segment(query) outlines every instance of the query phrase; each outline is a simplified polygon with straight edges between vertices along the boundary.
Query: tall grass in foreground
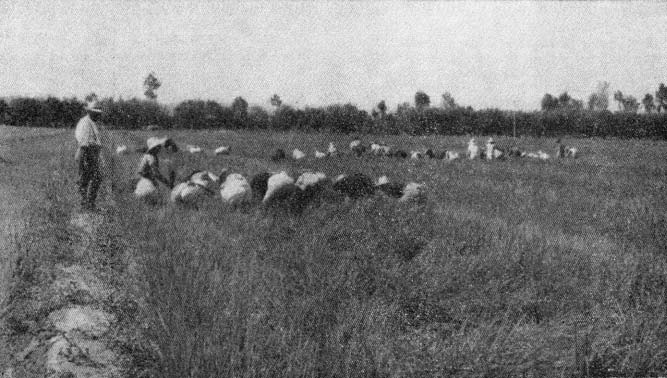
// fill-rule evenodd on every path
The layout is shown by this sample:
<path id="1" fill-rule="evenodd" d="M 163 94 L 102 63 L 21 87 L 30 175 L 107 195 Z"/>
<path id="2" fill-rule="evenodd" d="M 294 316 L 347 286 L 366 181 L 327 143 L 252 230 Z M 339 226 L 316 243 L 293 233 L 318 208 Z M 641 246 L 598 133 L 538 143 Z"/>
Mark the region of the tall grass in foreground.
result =
<path id="1" fill-rule="evenodd" d="M 453 211 L 450 218 L 437 217 L 429 207 L 410 207 L 380 197 L 339 206 L 327 205 L 299 216 L 273 216 L 256 209 L 234 210 L 217 203 L 199 212 L 173 208 L 149 208 L 129 202 L 124 209 L 137 257 L 141 260 L 145 310 L 152 324 L 149 337 L 159 348 L 164 377 L 259 376 L 363 377 L 372 376 L 518 376 L 623 375 L 644 376 L 667 371 L 667 304 L 664 291 L 667 257 L 664 251 L 619 244 L 599 254 L 577 245 L 557 242 L 528 230 Z M 651 232 L 664 232 L 664 215 L 637 213 L 638 227 Z"/>
<path id="2" fill-rule="evenodd" d="M 52 269 L 58 263 L 73 262 L 71 247 L 75 237 L 69 224 L 72 201 L 70 197 L 71 184 L 70 169 L 66 149 L 51 146 L 34 152 L 18 149 L 12 157 L 18 161 L 16 170 L 8 175 L 12 178 L 13 193 L 7 198 L 16 208 L 12 215 L 13 231 L 8 248 L 9 255 L 4 256 L 8 263 L 7 270 L 11 275 L 12 284 L 8 291 L 10 295 L 6 304 L 7 315 L 6 320 L 8 329 L 14 333 L 35 332 L 34 327 L 52 310 L 62 305 L 62 298 L 55 298 L 46 288 L 53 278 Z"/>
<path id="3" fill-rule="evenodd" d="M 334 139 L 335 135 L 218 132 L 174 133 L 175 140 L 212 147 L 218 144 L 233 145 L 234 153 L 228 157 L 184 156 L 184 167 L 217 170 L 224 166 L 249 175 L 265 170 L 314 168 L 333 176 L 343 172 L 360 171 L 370 175 L 427 182 L 429 201 L 424 207 L 405 206 L 380 197 L 339 205 L 327 204 L 296 216 L 273 216 L 255 208 L 231 209 L 213 200 L 198 212 L 166 207 L 147 207 L 126 198 L 119 201 L 119 210 L 140 269 L 138 294 L 144 298 L 142 309 L 149 320 L 149 337 L 159 351 L 163 377 L 229 376 L 303 376 L 318 377 L 415 376 L 644 376 L 667 372 L 667 307 L 664 290 L 667 285 L 667 216 L 665 212 L 663 144 L 645 141 L 628 142 L 589 139 L 573 141 L 584 153 L 581 159 L 545 163 L 523 160 L 490 163 L 463 161 L 455 163 L 353 157 L 273 163 L 267 157 L 276 148 L 301 148 L 308 152 L 333 140 L 344 146 L 351 138 Z M 411 138 L 400 136 L 387 141 L 403 148 L 464 149 L 464 138 Z M 500 141 L 533 150 L 550 148 L 551 140 L 529 139 Z M 135 160 L 125 162 L 128 173 L 134 169 Z"/>
<path id="4" fill-rule="evenodd" d="M 20 229 L 22 225 L 15 219 L 13 215 L 5 214 L 5 218 L 0 221 L 0 304 L 0 317 L 3 315 L 8 303 L 12 274 L 16 258 L 16 250 L 17 240 L 19 236 Z"/>

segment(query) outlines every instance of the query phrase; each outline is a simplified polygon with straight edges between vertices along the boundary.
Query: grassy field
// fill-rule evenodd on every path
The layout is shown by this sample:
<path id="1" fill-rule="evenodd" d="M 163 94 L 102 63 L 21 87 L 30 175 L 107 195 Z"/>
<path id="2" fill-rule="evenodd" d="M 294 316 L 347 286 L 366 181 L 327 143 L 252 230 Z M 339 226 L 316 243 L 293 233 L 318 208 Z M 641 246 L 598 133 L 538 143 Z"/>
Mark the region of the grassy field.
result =
<path id="1" fill-rule="evenodd" d="M 0 185 L 0 266 L 0 351 L 0 373 L 9 367 L 15 349 L 26 345 L 35 324 L 34 320 L 40 316 L 38 311 L 31 311 L 39 306 L 27 308 L 29 294 L 32 287 L 45 284 L 46 271 L 43 267 L 49 265 L 55 260 L 56 250 L 62 251 L 64 246 L 61 232 L 57 232 L 56 211 L 51 211 L 64 204 L 57 199 L 58 193 L 54 188 L 64 191 L 69 188 L 59 187 L 57 172 L 62 171 L 60 164 L 64 161 L 62 145 L 54 142 L 64 132 L 42 129 L 17 128 L 0 126 L 0 169 L 3 179 Z M 43 308 L 48 307 L 48 303 L 43 303 Z"/>
<path id="2" fill-rule="evenodd" d="M 270 216 L 256 209 L 232 210 L 215 200 L 198 212 L 168 208 L 150 209 L 127 202 L 128 231 L 136 235 L 136 253 L 145 259 L 143 289 L 154 326 L 151 337 L 160 348 L 165 374 L 172 376 L 415 376 L 442 375 L 490 376 L 595 374 L 647 374 L 667 370 L 664 286 L 667 280 L 665 174 L 665 142 L 590 139 L 566 141 L 580 149 L 581 159 L 542 162 L 529 160 L 452 162 L 344 156 L 320 160 L 311 157 L 316 148 L 322 151 L 331 140 L 343 148 L 354 138 L 335 135 L 215 132 L 172 132 L 176 141 L 211 148 L 224 144 L 233 147 L 230 157 L 181 156 L 183 171 L 201 167 L 215 172 L 224 167 L 249 175 L 266 170 L 286 169 L 294 175 L 304 169 L 318 169 L 331 176 L 355 171 L 396 180 L 426 182 L 429 198 L 425 206 L 404 205 L 379 197 L 345 204 L 325 205 L 299 216 Z M 364 137 L 404 148 L 465 149 L 466 139 L 454 137 Z M 274 164 L 267 159 L 275 148 L 300 148 L 311 156 L 305 160 Z M 498 145 L 553 151 L 553 140 L 500 138 Z M 123 172 L 131 172 L 139 156 L 125 158 Z M 125 134 L 124 140 L 142 141 L 148 134 Z"/>
<path id="3" fill-rule="evenodd" d="M 43 377 L 49 375 L 45 362 L 55 329 L 48 317 L 52 312 L 73 305 L 89 305 L 92 300 L 91 294 L 82 290 L 80 281 L 62 285 L 63 267 L 95 267 L 107 288 L 117 288 L 126 282 L 130 273 L 122 244 L 125 236 L 114 233 L 118 219 L 108 187 L 104 189 L 100 204 L 103 208 L 96 218 L 105 220 L 106 224 L 83 253 L 76 249 L 86 237 L 71 220 L 78 219 L 78 194 L 75 187 L 76 173 L 73 158 L 75 144 L 70 130 L 36 129 L 0 126 L 0 169 L 4 179 L 0 186 L 3 201 L 0 216 L 4 225 L 0 258 L 0 375 L 19 377 Z M 141 376 L 140 372 L 151 370 L 151 360 L 135 333 L 138 325 L 132 311 L 134 301 L 115 292 L 102 302 L 94 305 L 116 315 L 118 327 L 109 338 L 113 339 L 116 352 L 123 354 L 123 366 L 127 366 L 127 376 Z M 130 357 L 125 358 L 125 351 L 131 351 Z"/>
<path id="4" fill-rule="evenodd" d="M 13 262 L 16 258 L 15 254 L 17 239 L 25 225 L 29 213 L 30 203 L 44 202 L 44 192 L 39 190 L 39 184 L 47 181 L 45 175 L 48 171 L 39 169 L 40 176 L 28 174 L 41 165 L 40 161 L 47 155 L 52 160 L 53 147 L 43 148 L 50 143 L 49 136 L 59 134 L 42 129 L 25 129 L 0 126 L 0 171 L 3 177 L 0 187 L 0 198 L 4 199 L 0 205 L 0 275 L 0 309 L 5 308 L 9 295 L 9 289 L 12 273 Z"/>
<path id="5" fill-rule="evenodd" d="M 331 176 L 357 171 L 376 177 L 386 174 L 393 180 L 425 182 L 429 199 L 425 205 L 403 204 L 381 196 L 352 202 L 323 204 L 298 216 L 268 213 L 257 207 L 231 209 L 214 198 L 198 211 L 163 206 L 154 208 L 134 201 L 128 194 L 114 198 L 119 219 L 114 237 L 138 262 L 134 280 L 128 284 L 147 323 L 145 336 L 156 348 L 162 376 L 307 376 L 311 377 L 424 376 L 560 376 L 649 375 L 667 372 L 667 239 L 666 142 L 642 140 L 567 139 L 582 152 L 579 159 L 540 161 L 521 159 L 494 162 L 474 161 L 405 160 L 367 156 L 359 158 L 347 154 L 319 160 L 311 156 L 316 148 L 323 151 L 331 140 L 342 150 L 355 136 L 291 133 L 209 131 L 169 133 L 180 145 L 197 144 L 210 149 L 224 144 L 233 147 L 230 156 L 176 154 L 182 174 L 198 167 L 216 172 L 223 168 L 248 175 L 267 170 L 286 169 L 294 175 L 305 169 L 318 169 Z M 404 149 L 423 148 L 464 150 L 467 140 L 459 137 L 364 137 L 363 141 L 381 141 Z M 70 129 L 42 139 L 59 151 L 47 166 L 69 167 L 61 161 L 74 153 Z M 554 140 L 497 138 L 498 146 L 553 152 Z M 275 148 L 300 148 L 310 155 L 305 160 L 274 163 L 268 159 Z M 118 158 L 118 181 L 128 182 L 141 155 L 131 154 Z M 75 207 L 74 178 L 58 167 L 58 189 Z M 149 132 L 113 132 L 116 142 L 142 147 Z"/>

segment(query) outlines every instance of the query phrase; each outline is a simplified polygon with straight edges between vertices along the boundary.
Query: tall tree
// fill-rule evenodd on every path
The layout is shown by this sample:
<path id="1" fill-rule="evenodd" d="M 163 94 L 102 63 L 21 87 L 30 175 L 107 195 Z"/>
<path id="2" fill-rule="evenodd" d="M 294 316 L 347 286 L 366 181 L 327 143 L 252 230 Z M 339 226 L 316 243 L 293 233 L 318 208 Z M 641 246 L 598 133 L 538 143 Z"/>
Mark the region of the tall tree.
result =
<path id="1" fill-rule="evenodd" d="M 409 112 L 411 108 L 411 106 L 409 102 L 404 102 L 402 103 L 397 105 L 396 112 L 397 115 L 400 115 L 405 114 Z"/>
<path id="2" fill-rule="evenodd" d="M 419 91 L 415 93 L 414 102 L 415 100 L 415 107 L 418 109 L 422 109 L 428 107 L 430 104 L 430 98 L 426 93 L 422 91 Z"/>
<path id="3" fill-rule="evenodd" d="M 582 100 L 574 99 L 565 91 L 557 97 L 555 97 L 548 93 L 544 95 L 541 102 L 541 106 L 543 111 L 559 110 L 582 110 L 584 105 Z"/>
<path id="4" fill-rule="evenodd" d="M 596 110 L 600 111 L 608 109 L 609 97 L 608 88 L 609 90 L 609 83 L 606 81 L 600 81 L 598 85 L 596 92 L 590 95 L 588 105 L 589 110 Z"/>
<path id="5" fill-rule="evenodd" d="M 662 82 L 659 86 L 658 91 L 657 90 L 655 96 L 655 100 L 657 103 L 657 111 L 660 112 L 667 111 L 667 88 Z"/>
<path id="6" fill-rule="evenodd" d="M 445 92 L 442 96 L 442 105 L 443 109 L 448 110 L 453 110 L 458 108 L 458 105 L 457 105 L 455 100 L 452 95 L 448 92 Z"/>
<path id="7" fill-rule="evenodd" d="M 386 100 L 381 100 L 377 105 L 377 109 L 381 118 L 384 118 L 386 114 L 387 108 L 385 101 Z"/>
<path id="8" fill-rule="evenodd" d="M 636 113 L 638 111 L 639 107 L 639 103 L 637 99 L 633 96 L 628 96 L 623 99 L 623 111 L 626 112 Z"/>
<path id="9" fill-rule="evenodd" d="M 589 96 L 588 103 L 588 110 L 598 110 L 596 106 L 596 105 L 598 101 L 598 95 L 597 93 L 593 93 Z"/>
<path id="10" fill-rule="evenodd" d="M 570 103 L 572 99 L 570 95 L 565 90 L 558 98 L 558 107 L 563 108 L 567 108 Z"/>
<path id="11" fill-rule="evenodd" d="M 281 107 L 282 103 L 282 101 L 278 94 L 274 94 L 270 99 L 270 101 L 271 105 L 275 107 L 277 109 Z"/>
<path id="12" fill-rule="evenodd" d="M 652 95 L 648 93 L 647 93 L 643 99 L 642 100 L 642 104 L 646 113 L 652 113 L 652 112 L 655 108 L 654 99 Z"/>
<path id="13" fill-rule="evenodd" d="M 555 110 L 558 106 L 558 99 L 548 93 L 546 93 L 543 97 L 541 101 L 541 107 L 542 111 L 548 111 Z"/>
<path id="14" fill-rule="evenodd" d="M 143 85 L 145 90 L 144 94 L 148 100 L 157 100 L 157 95 L 155 92 L 162 84 L 159 79 L 155 76 L 154 72 L 150 72 L 144 81 Z"/>
<path id="15" fill-rule="evenodd" d="M 614 94 L 614 99 L 616 102 L 617 100 L 619 112 L 623 110 L 624 99 L 624 96 L 622 92 L 619 90 L 617 90 Z"/>
<path id="16" fill-rule="evenodd" d="M 567 109 L 574 110 L 582 110 L 584 109 L 584 105 L 583 100 L 579 100 L 577 99 L 571 98 L 569 102 L 566 106 Z"/>
<path id="17" fill-rule="evenodd" d="M 3 123 L 8 122 L 8 118 L 9 106 L 5 100 L 1 98 L 0 99 L 0 124 L 5 124 Z"/>
<path id="18" fill-rule="evenodd" d="M 243 119 L 247 117 L 248 111 L 248 104 L 246 100 L 239 96 L 234 99 L 231 107 L 235 118 L 239 119 Z"/>
<path id="19" fill-rule="evenodd" d="M 98 100 L 98 96 L 93 92 L 92 92 L 85 96 L 84 100 L 88 103 L 97 102 Z"/>

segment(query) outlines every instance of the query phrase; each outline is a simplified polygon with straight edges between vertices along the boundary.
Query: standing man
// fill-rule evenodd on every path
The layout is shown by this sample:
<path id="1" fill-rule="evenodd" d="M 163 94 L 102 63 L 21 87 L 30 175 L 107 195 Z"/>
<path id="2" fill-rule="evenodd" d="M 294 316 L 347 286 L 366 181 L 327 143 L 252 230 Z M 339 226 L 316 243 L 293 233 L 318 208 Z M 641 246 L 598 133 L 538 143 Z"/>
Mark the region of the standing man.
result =
<path id="1" fill-rule="evenodd" d="M 100 155 L 103 148 L 103 144 L 106 140 L 96 122 L 99 121 L 102 111 L 96 105 L 91 103 L 86 106 L 85 110 L 87 114 L 77 122 L 75 132 L 75 136 L 78 146 L 75 158 L 78 165 L 78 184 L 81 197 L 81 207 L 85 210 L 94 210 L 97 195 L 102 179 L 102 175 L 100 171 Z"/>

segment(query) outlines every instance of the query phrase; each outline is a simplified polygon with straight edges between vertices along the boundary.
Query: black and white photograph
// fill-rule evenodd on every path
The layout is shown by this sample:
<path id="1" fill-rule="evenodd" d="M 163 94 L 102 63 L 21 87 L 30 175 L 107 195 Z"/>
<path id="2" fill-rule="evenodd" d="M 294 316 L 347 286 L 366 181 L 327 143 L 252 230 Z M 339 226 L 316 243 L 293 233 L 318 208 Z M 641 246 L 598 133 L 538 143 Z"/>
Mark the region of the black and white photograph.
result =
<path id="1" fill-rule="evenodd" d="M 667 377 L 667 3 L 660 1 L 410 1 L 0 0 L 0 378 L 281 378 L 418 378 Z"/>

